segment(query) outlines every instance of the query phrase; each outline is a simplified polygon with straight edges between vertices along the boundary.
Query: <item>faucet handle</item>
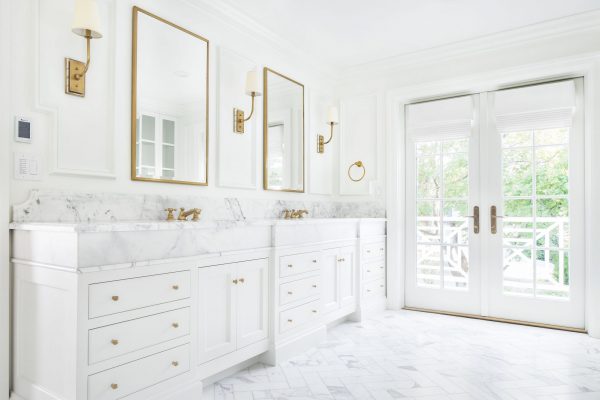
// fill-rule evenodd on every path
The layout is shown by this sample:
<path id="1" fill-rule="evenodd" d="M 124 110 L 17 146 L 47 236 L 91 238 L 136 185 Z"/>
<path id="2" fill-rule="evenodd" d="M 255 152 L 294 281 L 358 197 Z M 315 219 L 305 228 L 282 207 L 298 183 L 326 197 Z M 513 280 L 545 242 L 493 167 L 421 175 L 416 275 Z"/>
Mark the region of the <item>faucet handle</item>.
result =
<path id="1" fill-rule="evenodd" d="M 202 210 L 198 208 L 195 208 L 191 210 L 192 212 L 192 221 L 199 221 L 200 216 L 202 212 Z"/>
<path id="2" fill-rule="evenodd" d="M 177 218 L 178 221 L 186 221 L 187 217 L 185 214 L 185 208 L 181 207 L 179 209 L 179 214 Z"/>
<path id="3" fill-rule="evenodd" d="M 291 217 L 292 210 L 286 209 L 283 210 L 283 215 L 284 219 L 290 219 Z"/>
<path id="4" fill-rule="evenodd" d="M 166 208 L 168 209 L 163 210 L 167 212 L 167 215 L 166 220 L 169 221 L 173 221 L 175 220 L 174 213 L 177 210 L 174 208 Z"/>

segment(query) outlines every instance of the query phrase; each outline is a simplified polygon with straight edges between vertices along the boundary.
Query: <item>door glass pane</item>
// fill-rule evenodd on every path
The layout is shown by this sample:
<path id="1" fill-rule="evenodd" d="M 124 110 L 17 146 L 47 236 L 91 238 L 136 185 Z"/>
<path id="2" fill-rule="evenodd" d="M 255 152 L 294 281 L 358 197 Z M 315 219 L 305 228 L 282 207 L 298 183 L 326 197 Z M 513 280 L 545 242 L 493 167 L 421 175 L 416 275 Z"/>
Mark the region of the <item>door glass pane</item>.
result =
<path id="1" fill-rule="evenodd" d="M 449 140 L 415 143 L 416 157 L 417 215 L 416 219 L 417 229 L 417 285 L 425 287 L 463 290 L 468 289 L 469 275 L 469 227 L 471 222 L 469 218 L 469 161 L 468 156 L 469 138 L 461 138 Z"/>
<path id="2" fill-rule="evenodd" d="M 504 258 L 503 267 L 503 286 L 505 294 L 558 299 L 567 299 L 569 295 L 569 267 L 568 256 L 570 247 L 569 220 L 569 149 L 568 144 L 569 128 L 555 128 L 522 132 L 502 133 L 502 160 L 504 208 L 503 231 Z"/>
<path id="3" fill-rule="evenodd" d="M 142 115 L 142 139 L 152 141 L 156 140 L 155 139 L 155 118 L 147 115 Z"/>

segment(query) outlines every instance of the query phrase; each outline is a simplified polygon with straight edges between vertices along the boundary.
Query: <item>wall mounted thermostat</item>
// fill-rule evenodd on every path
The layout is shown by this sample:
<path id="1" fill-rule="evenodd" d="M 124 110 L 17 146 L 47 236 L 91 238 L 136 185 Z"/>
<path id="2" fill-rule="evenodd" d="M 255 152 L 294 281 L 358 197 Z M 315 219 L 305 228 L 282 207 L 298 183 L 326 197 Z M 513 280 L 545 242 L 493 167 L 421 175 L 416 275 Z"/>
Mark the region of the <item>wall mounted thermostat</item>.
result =
<path id="1" fill-rule="evenodd" d="M 19 117 L 15 117 L 15 141 L 19 142 L 28 143 L 32 143 L 32 124 L 30 120 L 23 118 Z"/>

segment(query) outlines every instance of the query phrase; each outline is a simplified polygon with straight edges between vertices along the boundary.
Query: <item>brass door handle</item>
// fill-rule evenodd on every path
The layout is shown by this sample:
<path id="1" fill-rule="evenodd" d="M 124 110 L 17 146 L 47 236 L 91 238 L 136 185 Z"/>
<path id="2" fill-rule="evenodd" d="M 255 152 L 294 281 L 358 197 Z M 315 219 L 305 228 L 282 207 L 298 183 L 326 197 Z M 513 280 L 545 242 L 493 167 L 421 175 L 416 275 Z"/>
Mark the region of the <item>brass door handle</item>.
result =
<path id="1" fill-rule="evenodd" d="M 467 216 L 469 218 L 473 218 L 473 233 L 478 234 L 480 231 L 480 215 L 479 206 L 474 206 L 473 209 L 473 215 Z"/>
<path id="2" fill-rule="evenodd" d="M 498 216 L 497 213 L 497 208 L 495 205 L 491 206 L 490 210 L 491 226 L 490 224 L 492 234 L 497 234 L 497 221 L 499 218 L 503 218 L 503 216 Z"/>

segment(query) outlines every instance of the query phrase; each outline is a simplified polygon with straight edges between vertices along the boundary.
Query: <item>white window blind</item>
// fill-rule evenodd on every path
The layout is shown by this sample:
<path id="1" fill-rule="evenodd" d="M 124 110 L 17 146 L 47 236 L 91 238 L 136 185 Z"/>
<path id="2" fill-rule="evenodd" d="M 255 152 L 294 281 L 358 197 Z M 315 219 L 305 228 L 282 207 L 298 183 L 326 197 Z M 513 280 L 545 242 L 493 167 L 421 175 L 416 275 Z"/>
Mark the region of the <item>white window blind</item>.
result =
<path id="1" fill-rule="evenodd" d="M 493 93 L 494 109 L 496 129 L 500 133 L 521 131 L 535 129 L 570 127 L 572 124 L 572 120 L 575 107 L 575 85 L 573 80 L 558 82 L 498 91 Z"/>
<path id="2" fill-rule="evenodd" d="M 473 115 L 474 111 L 473 100 L 473 96 L 463 96 L 454 98 L 432 101 L 408 105 L 406 110 L 407 122 L 407 131 L 410 138 L 415 142 L 450 139 L 470 136 L 473 122 Z"/>

